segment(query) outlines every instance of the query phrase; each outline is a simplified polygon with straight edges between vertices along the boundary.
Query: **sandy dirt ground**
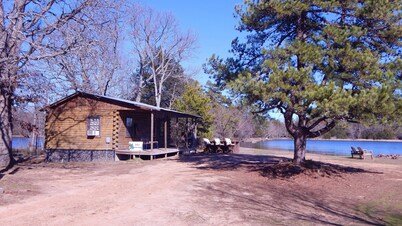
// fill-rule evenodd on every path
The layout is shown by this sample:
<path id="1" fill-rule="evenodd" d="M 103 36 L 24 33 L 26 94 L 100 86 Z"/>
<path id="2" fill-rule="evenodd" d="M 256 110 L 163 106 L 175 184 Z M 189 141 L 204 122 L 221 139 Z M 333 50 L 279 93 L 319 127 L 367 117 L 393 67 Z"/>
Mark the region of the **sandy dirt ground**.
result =
<path id="1" fill-rule="evenodd" d="M 196 154 L 150 161 L 135 160 L 131 161 L 103 163 L 67 163 L 59 164 L 24 162 L 7 172 L 0 175 L 0 185 L 5 191 L 0 197 L 0 225 L 402 225 L 402 160 L 381 159 L 363 160 L 321 155 L 308 155 L 307 158 L 338 165 L 332 170 L 316 169 L 312 171 L 288 175 L 272 174 L 273 166 L 279 162 L 286 162 L 291 153 L 257 150 L 242 148 L 241 154 Z M 342 170 L 335 169 L 340 165 Z"/>

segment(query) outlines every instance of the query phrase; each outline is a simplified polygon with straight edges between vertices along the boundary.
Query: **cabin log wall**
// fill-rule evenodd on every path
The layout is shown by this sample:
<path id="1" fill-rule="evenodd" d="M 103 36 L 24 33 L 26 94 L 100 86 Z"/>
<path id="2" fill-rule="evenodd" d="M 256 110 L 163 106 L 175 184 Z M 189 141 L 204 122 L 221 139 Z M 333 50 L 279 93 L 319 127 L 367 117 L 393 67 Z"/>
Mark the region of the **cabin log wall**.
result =
<path id="1" fill-rule="evenodd" d="M 118 150 L 118 145 L 119 145 L 118 141 L 119 137 L 119 126 L 121 125 L 120 122 L 120 116 L 119 111 L 115 110 L 114 112 L 113 110 L 113 124 L 112 141 L 112 149 L 114 150 Z"/>
<path id="2" fill-rule="evenodd" d="M 45 149 L 69 149 L 92 150 L 112 150 L 114 144 L 116 147 L 117 143 L 113 143 L 113 137 L 119 136 L 117 134 L 113 134 L 113 130 L 119 124 L 115 124 L 113 120 L 115 116 L 113 110 L 120 107 L 112 104 L 81 97 L 77 97 L 67 102 L 61 104 L 55 108 L 48 110 L 46 120 L 46 130 Z M 100 116 L 100 136 L 91 137 L 87 135 L 87 118 L 90 116 Z M 106 139 L 108 136 L 112 141 L 106 144 Z"/>

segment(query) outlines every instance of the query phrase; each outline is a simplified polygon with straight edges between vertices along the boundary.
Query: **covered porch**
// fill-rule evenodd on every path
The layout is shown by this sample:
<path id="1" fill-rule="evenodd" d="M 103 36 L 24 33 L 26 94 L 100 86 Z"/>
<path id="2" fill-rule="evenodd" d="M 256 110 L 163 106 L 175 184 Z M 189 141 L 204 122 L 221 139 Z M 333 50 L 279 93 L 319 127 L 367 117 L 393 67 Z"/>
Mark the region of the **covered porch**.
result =
<path id="1" fill-rule="evenodd" d="M 114 113 L 114 143 L 114 148 L 116 156 L 116 160 L 123 160 L 139 158 L 152 160 L 156 158 L 178 155 L 184 152 L 195 151 L 197 144 L 197 124 L 198 116 L 193 115 L 166 109 L 136 109 L 134 110 L 119 110 Z M 136 147 L 132 148 L 132 143 L 136 143 Z"/>
<path id="2" fill-rule="evenodd" d="M 115 154 L 120 155 L 126 156 L 126 159 L 135 159 L 137 158 L 151 160 L 158 158 L 166 158 L 172 156 L 179 156 L 183 153 L 189 152 L 194 150 L 194 148 L 183 149 L 179 148 L 166 148 L 156 149 L 156 148 L 152 150 L 136 151 L 124 150 L 117 150 Z"/>

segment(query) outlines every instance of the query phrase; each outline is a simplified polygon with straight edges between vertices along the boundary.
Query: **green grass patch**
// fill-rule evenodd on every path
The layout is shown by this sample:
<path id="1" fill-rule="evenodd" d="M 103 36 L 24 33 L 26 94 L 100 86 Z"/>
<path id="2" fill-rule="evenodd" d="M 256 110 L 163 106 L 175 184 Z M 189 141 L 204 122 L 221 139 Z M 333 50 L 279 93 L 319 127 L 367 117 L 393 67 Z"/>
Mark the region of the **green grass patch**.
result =
<path id="1" fill-rule="evenodd" d="M 402 214 L 400 213 L 398 214 L 391 214 L 385 217 L 384 220 L 385 221 L 387 225 L 397 226 L 398 224 L 398 226 L 402 225 Z"/>
<path id="2" fill-rule="evenodd" d="M 399 205 L 397 206 L 393 206 L 393 205 L 389 203 L 385 203 L 379 200 L 376 202 L 372 202 L 358 205 L 357 208 L 358 212 L 362 213 L 363 214 L 367 217 L 371 219 L 375 219 L 378 223 L 387 225 L 392 226 L 398 226 L 402 225 L 402 210 Z"/>

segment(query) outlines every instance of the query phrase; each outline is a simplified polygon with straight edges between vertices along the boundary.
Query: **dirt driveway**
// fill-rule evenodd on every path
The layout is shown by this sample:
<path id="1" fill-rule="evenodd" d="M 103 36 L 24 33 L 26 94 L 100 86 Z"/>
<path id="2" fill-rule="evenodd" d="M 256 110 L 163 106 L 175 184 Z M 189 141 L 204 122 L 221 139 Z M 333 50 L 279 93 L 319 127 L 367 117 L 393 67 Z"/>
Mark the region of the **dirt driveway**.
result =
<path id="1" fill-rule="evenodd" d="M 44 164 L 24 164 L 16 167 L 13 171 L 0 175 L 0 187 L 5 188 L 5 193 L 0 194 L 0 225 L 315 225 L 319 224 L 340 225 L 380 225 L 384 224 L 397 225 L 402 223 L 402 166 L 399 160 L 392 162 L 377 160 L 371 162 L 334 157 L 313 156 L 318 160 L 346 165 L 348 170 L 343 173 L 323 173 L 318 170 L 311 174 L 302 174 L 289 177 L 273 177 L 268 166 L 286 159 L 273 151 L 264 157 L 249 149 L 242 149 L 243 155 L 208 155 L 200 154 L 175 158 L 150 161 L 135 161 L 106 163 Z"/>

